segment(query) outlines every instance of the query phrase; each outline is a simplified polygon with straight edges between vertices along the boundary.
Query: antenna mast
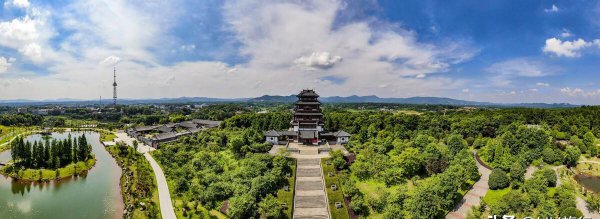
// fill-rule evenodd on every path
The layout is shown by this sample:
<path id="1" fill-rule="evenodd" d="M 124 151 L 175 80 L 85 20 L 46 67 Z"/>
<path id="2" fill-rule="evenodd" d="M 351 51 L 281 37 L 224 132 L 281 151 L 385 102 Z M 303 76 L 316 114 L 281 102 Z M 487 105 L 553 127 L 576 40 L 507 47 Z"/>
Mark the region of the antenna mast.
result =
<path id="1" fill-rule="evenodd" d="M 117 91 L 116 74 L 116 67 L 114 67 L 114 75 L 113 92 L 113 105 L 115 105 L 116 107 L 117 101 Z"/>

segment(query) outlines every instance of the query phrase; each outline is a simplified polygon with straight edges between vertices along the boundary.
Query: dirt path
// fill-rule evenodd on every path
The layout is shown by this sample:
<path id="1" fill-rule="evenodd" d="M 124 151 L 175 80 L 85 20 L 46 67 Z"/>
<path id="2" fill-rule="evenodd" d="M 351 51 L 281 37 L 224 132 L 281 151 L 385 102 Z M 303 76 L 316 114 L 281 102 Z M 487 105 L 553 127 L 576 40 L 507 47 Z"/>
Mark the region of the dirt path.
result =
<path id="1" fill-rule="evenodd" d="M 466 193 L 459 204 L 455 207 L 453 211 L 449 212 L 446 216 L 447 219 L 465 219 L 473 206 L 476 206 L 480 204 L 480 201 L 485 195 L 489 189 L 488 183 L 489 177 L 491 170 L 486 168 L 477 161 L 476 162 L 480 175 L 481 173 L 481 178 L 474 184 L 472 189 Z M 476 151 L 472 154 L 476 155 Z"/>

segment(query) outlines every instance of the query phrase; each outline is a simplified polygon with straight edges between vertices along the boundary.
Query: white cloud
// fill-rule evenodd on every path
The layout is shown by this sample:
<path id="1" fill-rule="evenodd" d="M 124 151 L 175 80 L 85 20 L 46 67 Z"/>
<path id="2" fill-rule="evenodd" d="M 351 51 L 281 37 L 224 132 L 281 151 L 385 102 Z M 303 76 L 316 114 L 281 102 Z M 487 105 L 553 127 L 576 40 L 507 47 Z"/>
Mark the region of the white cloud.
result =
<path id="1" fill-rule="evenodd" d="M 564 41 L 564 42 L 559 39 L 555 38 L 551 38 L 546 40 L 545 45 L 542 51 L 546 53 L 551 53 L 556 55 L 560 57 L 560 56 L 569 57 L 580 57 L 580 50 L 581 50 L 593 44 L 582 39 L 578 39 L 573 41 Z"/>
<path id="2" fill-rule="evenodd" d="M 575 88 L 565 87 L 566 88 L 561 88 L 560 91 L 562 93 L 572 97 L 587 97 L 585 98 L 591 97 L 595 97 L 600 95 L 600 89 L 596 90 L 588 91 L 584 91 L 584 90 L 579 88 Z"/>
<path id="3" fill-rule="evenodd" d="M 112 55 L 106 58 L 98 64 L 108 66 L 113 66 L 120 62 L 122 58 Z"/>
<path id="4" fill-rule="evenodd" d="M 171 27 L 182 17 L 177 10 L 179 2 L 165 1 L 152 1 L 152 5 L 140 0 L 122 1 L 89 0 L 77 1 L 51 13 L 53 22 L 45 22 L 45 16 L 31 16 L 29 21 L 19 17 L 18 22 L 33 22 L 33 31 L 20 34 L 27 37 L 10 48 L 21 49 L 34 42 L 41 47 L 42 60 L 52 64 L 44 66 L 50 74 L 33 77 L 26 77 L 28 86 L 18 85 L 14 79 L 0 79 L 0 84 L 8 83 L 13 84 L 2 92 L 0 98 L 22 98 L 41 99 L 62 97 L 83 98 L 93 98 L 111 95 L 112 68 L 97 65 L 100 61 L 112 56 L 120 58 L 118 77 L 120 97 L 135 98 L 148 98 L 190 96 L 233 97 L 249 97 L 267 94 L 286 94 L 294 93 L 303 88 L 316 88 L 321 95 L 371 94 L 387 97 L 426 95 L 443 95 L 449 90 L 455 91 L 465 87 L 466 81 L 453 79 L 445 75 L 453 65 L 471 59 L 476 53 L 462 42 L 445 42 L 439 45 L 419 41 L 416 32 L 393 25 L 386 26 L 374 19 L 353 21 L 333 26 L 338 12 L 343 5 L 340 1 L 309 0 L 286 2 L 233 0 L 225 2 L 223 7 L 224 29 L 232 34 L 239 47 L 240 56 L 248 58 L 242 63 L 231 65 L 216 61 L 190 61 L 162 64 L 164 59 L 156 51 L 163 50 L 171 55 L 170 50 L 181 50 L 181 40 L 172 35 Z M 306 71 L 299 66 L 334 66 L 327 69 L 329 75 L 346 79 L 341 83 L 333 83 L 321 79 L 324 75 L 318 71 Z M 48 39 L 57 34 L 51 25 L 55 21 L 68 33 L 58 45 L 50 44 Z M 0 46 L 9 45 L 15 37 L 13 33 L 6 34 L 0 24 Z M 38 89 L 29 89 L 32 85 Z"/>
<path id="5" fill-rule="evenodd" d="M 536 83 L 537 86 L 541 86 L 548 87 L 551 85 L 549 83 L 545 83 L 540 82 Z"/>
<path id="6" fill-rule="evenodd" d="M 462 88 L 462 92 L 464 93 L 468 93 L 471 91 L 467 88 L 463 89 Z"/>
<path id="7" fill-rule="evenodd" d="M 41 58 L 42 54 L 42 50 L 40 46 L 36 43 L 31 43 L 20 49 L 19 50 L 23 55 L 28 57 L 32 59 L 37 59 Z"/>
<path id="8" fill-rule="evenodd" d="M 538 92 L 539 90 L 535 88 L 531 88 L 533 89 L 529 89 L 529 91 L 534 92 Z"/>
<path id="9" fill-rule="evenodd" d="M 494 86 L 502 87 L 507 86 L 511 84 L 514 78 L 523 77 L 527 77 L 531 78 L 536 77 L 541 77 L 549 75 L 554 73 L 558 70 L 555 68 L 551 68 L 546 66 L 542 63 L 538 61 L 532 59 L 524 58 L 516 58 L 492 64 L 485 71 L 495 74 L 491 78 Z"/>
<path id="10" fill-rule="evenodd" d="M 573 36 L 573 34 L 567 29 L 563 28 L 563 30 L 560 35 L 563 38 L 568 38 Z"/>
<path id="11" fill-rule="evenodd" d="M 552 6 L 550 8 L 546 9 L 544 9 L 545 12 L 550 13 L 558 12 L 559 10 L 559 9 L 556 5 L 552 4 Z"/>
<path id="12" fill-rule="evenodd" d="M 10 7 L 13 6 L 19 8 L 25 8 L 23 9 L 29 8 L 30 4 L 31 3 L 27 0 L 13 0 L 12 2 L 8 0 L 4 3 L 5 8 L 6 7 Z"/>
<path id="13" fill-rule="evenodd" d="M 302 56 L 294 60 L 295 64 L 300 66 L 309 68 L 313 69 L 316 68 L 323 69 L 327 69 L 332 67 L 336 64 L 342 61 L 342 57 L 338 56 L 331 55 L 329 52 L 314 52 L 308 56 Z"/>
<path id="14" fill-rule="evenodd" d="M 183 51 L 190 52 L 194 50 L 195 50 L 196 46 L 195 44 L 187 44 L 189 45 L 184 45 L 180 46 L 180 49 Z"/>
<path id="15" fill-rule="evenodd" d="M 0 73 L 3 73 L 7 71 L 11 64 L 5 57 L 1 56 L 0 57 Z"/>

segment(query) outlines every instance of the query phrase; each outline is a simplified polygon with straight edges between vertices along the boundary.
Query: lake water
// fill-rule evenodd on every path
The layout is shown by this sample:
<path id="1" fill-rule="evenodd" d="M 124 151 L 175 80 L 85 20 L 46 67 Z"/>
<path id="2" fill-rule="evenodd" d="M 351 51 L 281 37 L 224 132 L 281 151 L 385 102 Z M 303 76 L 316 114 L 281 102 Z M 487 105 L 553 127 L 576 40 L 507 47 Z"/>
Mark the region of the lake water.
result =
<path id="1" fill-rule="evenodd" d="M 87 175 L 63 180 L 58 182 L 40 183 L 22 183 L 7 177 L 0 176 L 0 218 L 84 218 L 88 219 L 97 218 L 122 218 L 123 209 L 123 201 L 121 196 L 119 183 L 121 171 L 116 162 L 99 141 L 99 134 L 94 132 L 85 132 L 88 143 L 92 145 L 92 150 L 96 157 L 96 164 Z M 10 151 L 0 152 L 0 161 L 5 161 L 10 158 Z M 61 139 L 67 138 L 68 133 L 53 133 L 52 138 Z M 42 140 L 42 135 L 30 135 L 25 140 Z M 71 132 L 72 137 L 79 136 L 84 132 Z"/>
<path id="2" fill-rule="evenodd" d="M 600 195 L 600 177 L 582 174 L 580 174 L 575 176 L 575 180 L 586 189 L 595 193 L 599 193 Z"/>

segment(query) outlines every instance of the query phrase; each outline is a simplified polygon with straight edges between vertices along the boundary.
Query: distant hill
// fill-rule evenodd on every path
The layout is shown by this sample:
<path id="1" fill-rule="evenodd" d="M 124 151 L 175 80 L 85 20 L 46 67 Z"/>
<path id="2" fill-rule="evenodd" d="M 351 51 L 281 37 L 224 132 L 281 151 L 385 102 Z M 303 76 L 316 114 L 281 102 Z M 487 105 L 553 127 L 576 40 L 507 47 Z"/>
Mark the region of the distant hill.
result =
<path id="1" fill-rule="evenodd" d="M 578 106 L 566 103 L 554 103 L 550 104 L 546 103 L 515 103 L 508 104 L 500 103 L 482 102 L 461 100 L 441 97 L 420 97 L 398 98 L 381 98 L 374 95 L 367 96 L 363 96 L 351 95 L 353 96 L 342 97 L 338 96 L 324 97 L 320 97 L 319 100 L 324 103 L 385 103 L 408 104 L 439 105 L 468 106 L 487 106 L 510 107 L 520 107 L 543 108 L 552 108 L 575 107 Z M 285 96 L 277 96 L 265 95 L 263 96 L 251 99 L 248 101 L 261 102 L 272 102 L 291 103 L 296 101 L 297 99 L 295 95 Z"/>
<path id="2" fill-rule="evenodd" d="M 518 107 L 541 108 L 558 108 L 575 107 L 578 106 L 566 103 L 513 103 L 509 104 L 471 101 L 440 97 L 420 97 L 398 98 L 381 98 L 374 95 L 362 96 L 353 95 L 345 97 L 338 96 L 320 97 L 319 100 L 324 103 L 384 103 L 407 104 L 440 105 L 465 106 L 476 106 L 480 107 L 484 106 L 497 107 Z M 139 104 L 194 103 L 231 102 L 259 102 L 282 103 L 294 103 L 297 99 L 296 95 L 283 96 L 273 95 L 262 95 L 264 96 L 253 98 L 220 98 L 198 97 L 163 98 L 157 99 L 119 99 L 118 104 Z M 62 99 L 40 100 L 14 99 L 16 100 L 0 100 L 0 105 L 22 106 L 29 105 L 44 105 L 48 104 L 63 105 L 85 105 L 98 104 L 100 100 L 91 100 L 69 99 L 64 98 Z M 110 104 L 113 99 L 103 99 L 102 104 Z"/>

